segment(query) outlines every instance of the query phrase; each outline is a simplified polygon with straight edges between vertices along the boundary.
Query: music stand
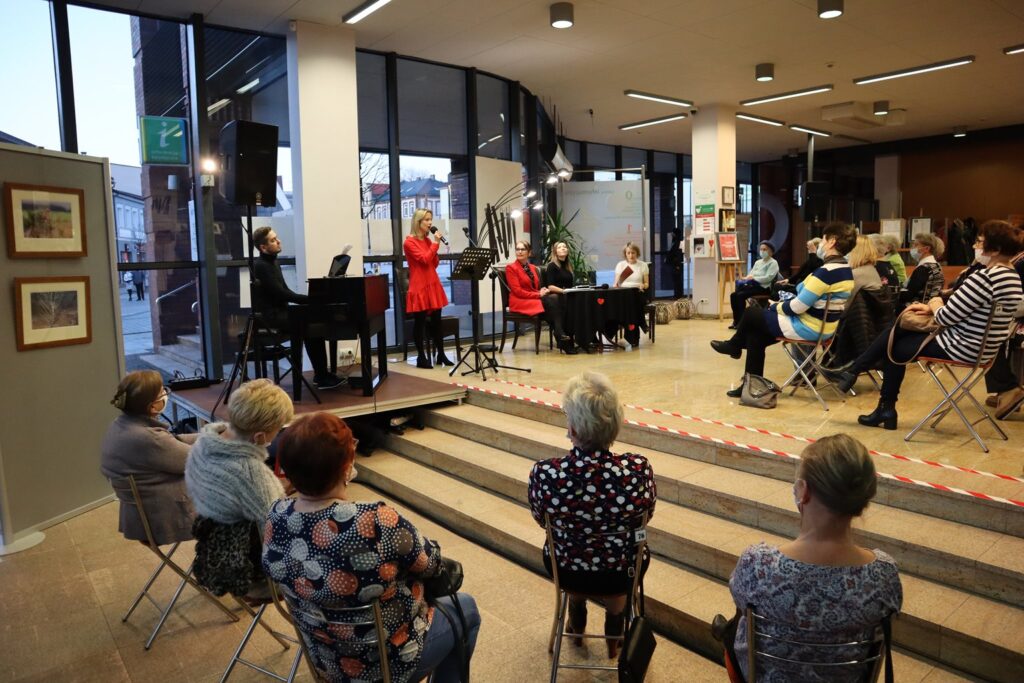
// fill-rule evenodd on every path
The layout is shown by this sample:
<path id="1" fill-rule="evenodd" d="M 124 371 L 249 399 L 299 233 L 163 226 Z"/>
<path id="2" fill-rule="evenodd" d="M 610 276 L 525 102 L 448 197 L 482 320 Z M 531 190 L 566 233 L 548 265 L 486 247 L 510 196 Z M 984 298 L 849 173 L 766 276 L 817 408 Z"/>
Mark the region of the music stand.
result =
<path id="1" fill-rule="evenodd" d="M 499 368 L 518 370 L 524 369 L 511 366 L 500 365 L 496 358 L 496 347 L 493 343 L 485 345 L 481 344 L 480 335 L 479 291 L 477 283 L 481 281 L 489 267 L 495 262 L 498 256 L 498 250 L 479 247 L 466 247 L 452 269 L 451 279 L 471 281 L 471 304 L 473 343 L 461 353 L 457 363 L 448 374 L 452 377 L 464 364 L 468 369 L 462 372 L 463 376 L 474 373 L 480 373 L 482 380 L 486 382 L 486 370 L 493 370 L 496 374 Z"/>

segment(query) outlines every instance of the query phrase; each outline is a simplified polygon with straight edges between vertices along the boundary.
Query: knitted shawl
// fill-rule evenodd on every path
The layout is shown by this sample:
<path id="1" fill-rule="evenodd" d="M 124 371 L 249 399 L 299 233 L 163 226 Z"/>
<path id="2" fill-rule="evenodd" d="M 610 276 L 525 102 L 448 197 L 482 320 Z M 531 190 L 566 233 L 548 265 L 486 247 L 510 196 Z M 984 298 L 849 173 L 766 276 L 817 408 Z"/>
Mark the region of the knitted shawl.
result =
<path id="1" fill-rule="evenodd" d="M 223 434 L 227 427 L 226 423 L 212 423 L 203 427 L 199 437 L 190 450 L 185 469 L 185 483 L 196 512 L 202 516 L 227 525 L 249 519 L 262 525 L 273 502 L 284 496 L 283 486 L 264 462 L 268 455 L 265 447 L 224 438 Z"/>

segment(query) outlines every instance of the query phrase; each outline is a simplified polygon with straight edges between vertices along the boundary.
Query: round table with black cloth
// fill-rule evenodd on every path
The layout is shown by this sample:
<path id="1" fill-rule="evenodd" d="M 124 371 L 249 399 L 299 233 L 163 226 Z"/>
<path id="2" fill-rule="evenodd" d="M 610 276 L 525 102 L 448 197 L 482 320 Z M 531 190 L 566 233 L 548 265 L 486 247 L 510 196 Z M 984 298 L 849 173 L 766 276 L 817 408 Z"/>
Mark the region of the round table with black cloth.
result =
<path id="1" fill-rule="evenodd" d="M 600 343 L 598 335 L 606 329 L 606 325 L 613 323 L 628 329 L 630 325 L 639 326 L 643 315 L 643 291 L 638 288 L 612 288 L 608 289 L 572 290 L 566 291 L 566 321 L 567 333 L 572 335 L 579 346 Z"/>

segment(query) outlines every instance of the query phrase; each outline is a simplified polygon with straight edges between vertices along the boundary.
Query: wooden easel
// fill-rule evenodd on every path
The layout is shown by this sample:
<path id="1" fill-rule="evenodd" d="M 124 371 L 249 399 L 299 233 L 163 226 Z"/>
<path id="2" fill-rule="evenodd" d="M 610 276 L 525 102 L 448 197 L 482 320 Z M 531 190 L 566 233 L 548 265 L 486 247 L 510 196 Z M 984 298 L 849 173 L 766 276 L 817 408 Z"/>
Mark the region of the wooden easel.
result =
<path id="1" fill-rule="evenodd" d="M 719 321 L 723 320 L 725 308 L 729 302 L 728 295 L 735 290 L 735 280 L 742 276 L 742 263 L 739 261 L 723 261 L 719 260 L 717 263 L 717 276 L 719 299 Z"/>

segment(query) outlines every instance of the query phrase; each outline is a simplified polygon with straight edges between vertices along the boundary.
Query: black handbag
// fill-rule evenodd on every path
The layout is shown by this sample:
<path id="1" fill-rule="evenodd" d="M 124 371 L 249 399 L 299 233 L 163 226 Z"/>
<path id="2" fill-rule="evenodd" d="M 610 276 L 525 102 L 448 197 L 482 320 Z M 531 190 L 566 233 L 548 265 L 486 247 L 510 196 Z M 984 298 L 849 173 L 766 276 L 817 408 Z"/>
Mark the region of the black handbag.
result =
<path id="1" fill-rule="evenodd" d="M 464 573 L 462 564 L 456 560 L 441 557 L 438 570 L 433 576 L 422 578 L 425 600 L 446 618 L 451 625 L 456 636 L 455 645 L 460 665 L 460 678 L 463 683 L 470 683 L 470 668 L 468 655 L 468 629 L 462 607 L 456 596 L 463 583 Z M 437 600 L 443 597 L 451 597 L 456 614 L 454 615 Z M 440 554 L 440 546 L 434 541 L 429 542 L 436 553 Z"/>
<path id="2" fill-rule="evenodd" d="M 643 583 L 641 578 L 640 587 L 640 598 L 638 606 L 638 615 L 630 622 L 618 660 L 618 677 L 619 683 L 639 683 L 643 681 L 657 644 L 650 624 L 644 615 L 644 604 Z"/>
<path id="3" fill-rule="evenodd" d="M 434 576 L 423 578 L 425 600 L 432 605 L 436 603 L 438 598 L 455 595 L 461 587 L 464 577 L 463 565 L 456 560 L 442 557 L 438 571 Z"/>

